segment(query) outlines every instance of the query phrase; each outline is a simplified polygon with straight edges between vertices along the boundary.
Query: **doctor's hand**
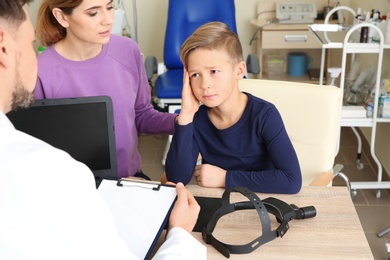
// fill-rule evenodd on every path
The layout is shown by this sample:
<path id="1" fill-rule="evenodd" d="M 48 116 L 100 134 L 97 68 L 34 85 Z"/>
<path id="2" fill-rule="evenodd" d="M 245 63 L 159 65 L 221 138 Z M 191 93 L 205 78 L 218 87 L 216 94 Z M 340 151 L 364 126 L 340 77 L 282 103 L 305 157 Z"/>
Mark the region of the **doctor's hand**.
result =
<path id="1" fill-rule="evenodd" d="M 177 183 L 176 187 L 177 195 L 177 199 L 173 208 L 169 219 L 168 230 L 174 227 L 180 227 L 191 233 L 196 223 L 200 209 L 199 205 L 191 193 L 186 189 L 182 183 Z"/>
<path id="2" fill-rule="evenodd" d="M 208 187 L 212 187 L 223 188 L 225 187 L 226 177 L 226 170 L 223 169 L 217 166 L 216 166 L 209 164 L 201 164 L 195 166 L 194 174 L 193 174 L 199 186 Z"/>
<path id="3" fill-rule="evenodd" d="M 182 99 L 181 107 L 179 116 L 177 117 L 178 123 L 178 124 L 182 125 L 186 125 L 192 122 L 194 114 L 198 111 L 199 107 L 199 102 L 194 95 L 190 84 L 190 77 L 188 72 L 186 68 L 184 68 L 183 80 Z"/>

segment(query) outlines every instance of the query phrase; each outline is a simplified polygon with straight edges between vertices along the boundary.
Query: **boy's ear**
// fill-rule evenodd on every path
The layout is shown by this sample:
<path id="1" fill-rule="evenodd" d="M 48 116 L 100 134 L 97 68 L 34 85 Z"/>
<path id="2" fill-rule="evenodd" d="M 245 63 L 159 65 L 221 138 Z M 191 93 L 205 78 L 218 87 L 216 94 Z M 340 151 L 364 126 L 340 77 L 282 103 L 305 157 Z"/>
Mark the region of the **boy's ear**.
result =
<path id="1" fill-rule="evenodd" d="M 53 8 L 52 11 L 53 16 L 55 17 L 59 24 L 65 28 L 69 27 L 69 22 L 68 24 L 67 18 L 61 9 L 57 8 Z"/>
<path id="2" fill-rule="evenodd" d="M 246 72 L 246 63 L 243 61 L 241 61 L 237 64 L 236 69 L 236 73 L 237 79 L 241 79 L 245 76 Z"/>

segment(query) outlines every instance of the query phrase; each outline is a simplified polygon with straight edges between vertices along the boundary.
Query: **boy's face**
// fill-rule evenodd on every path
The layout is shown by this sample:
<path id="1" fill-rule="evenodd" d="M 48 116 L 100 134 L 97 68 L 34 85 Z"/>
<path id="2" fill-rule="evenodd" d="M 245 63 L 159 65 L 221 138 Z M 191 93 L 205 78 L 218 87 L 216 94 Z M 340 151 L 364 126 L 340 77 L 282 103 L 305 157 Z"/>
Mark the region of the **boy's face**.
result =
<path id="1" fill-rule="evenodd" d="M 189 53 L 187 60 L 187 67 L 190 79 L 190 84 L 195 97 L 202 103 L 208 107 L 215 107 L 223 105 L 232 95 L 236 91 L 238 91 L 238 81 L 243 78 L 245 71 L 245 63 L 243 62 L 233 65 L 229 56 L 225 51 L 204 49 L 200 48 L 201 49 L 196 49 Z"/>

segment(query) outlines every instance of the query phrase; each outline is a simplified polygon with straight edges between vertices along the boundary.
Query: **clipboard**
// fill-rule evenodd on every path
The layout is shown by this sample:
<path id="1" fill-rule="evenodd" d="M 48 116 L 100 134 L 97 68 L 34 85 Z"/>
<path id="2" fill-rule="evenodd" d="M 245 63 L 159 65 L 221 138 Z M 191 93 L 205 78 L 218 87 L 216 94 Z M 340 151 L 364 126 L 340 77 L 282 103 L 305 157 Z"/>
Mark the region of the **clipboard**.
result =
<path id="1" fill-rule="evenodd" d="M 140 179 L 121 178 L 121 179 L 118 180 L 117 185 L 117 186 L 124 187 L 122 186 L 133 187 L 138 187 L 150 189 L 157 191 L 159 190 L 161 186 L 161 182 L 148 180 Z"/>
<path id="2" fill-rule="evenodd" d="M 125 241 L 131 252 L 135 254 L 140 259 L 148 259 L 153 251 L 153 249 L 168 221 L 170 213 L 176 199 L 176 189 L 174 186 L 164 185 L 158 182 L 123 178 L 118 181 L 112 180 L 103 180 L 98 189 L 99 192 L 106 202 L 113 214 L 119 235 Z"/>

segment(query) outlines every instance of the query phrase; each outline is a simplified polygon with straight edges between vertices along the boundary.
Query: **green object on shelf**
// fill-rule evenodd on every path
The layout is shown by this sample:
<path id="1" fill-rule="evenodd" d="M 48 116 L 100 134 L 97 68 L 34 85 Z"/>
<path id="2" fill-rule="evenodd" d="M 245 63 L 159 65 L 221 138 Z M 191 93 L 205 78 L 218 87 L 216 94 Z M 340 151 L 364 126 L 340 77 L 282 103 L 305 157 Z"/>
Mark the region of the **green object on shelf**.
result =
<path id="1" fill-rule="evenodd" d="M 284 56 L 280 54 L 269 54 L 266 56 L 267 62 L 267 71 L 268 79 L 279 80 L 283 77 L 282 76 L 284 65 Z"/>
<path id="2" fill-rule="evenodd" d="M 277 59 L 271 59 L 273 60 L 269 60 L 269 63 L 282 63 L 285 61 Z"/>

